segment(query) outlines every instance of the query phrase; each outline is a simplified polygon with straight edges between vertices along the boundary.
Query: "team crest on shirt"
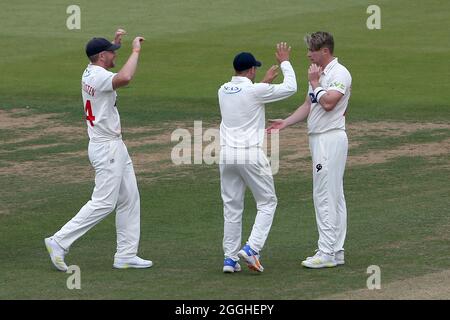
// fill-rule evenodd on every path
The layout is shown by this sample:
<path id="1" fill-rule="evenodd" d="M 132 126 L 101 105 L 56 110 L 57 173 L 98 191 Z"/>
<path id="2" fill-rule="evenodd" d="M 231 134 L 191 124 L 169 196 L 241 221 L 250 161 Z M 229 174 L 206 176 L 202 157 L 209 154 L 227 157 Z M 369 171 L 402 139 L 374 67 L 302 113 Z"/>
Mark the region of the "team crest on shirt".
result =
<path id="1" fill-rule="evenodd" d="M 318 103 L 317 98 L 316 100 L 315 96 L 313 92 L 310 92 L 309 95 L 311 102 L 312 103 Z"/>

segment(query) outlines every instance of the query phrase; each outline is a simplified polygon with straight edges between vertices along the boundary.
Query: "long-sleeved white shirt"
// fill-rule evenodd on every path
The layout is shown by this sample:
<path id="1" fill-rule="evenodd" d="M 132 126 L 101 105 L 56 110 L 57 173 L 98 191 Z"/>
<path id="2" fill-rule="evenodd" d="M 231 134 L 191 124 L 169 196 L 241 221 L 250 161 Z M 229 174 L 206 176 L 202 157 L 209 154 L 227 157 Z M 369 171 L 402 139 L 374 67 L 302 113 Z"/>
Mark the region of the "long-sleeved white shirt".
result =
<path id="1" fill-rule="evenodd" d="M 265 104 L 268 103 L 285 99 L 294 94 L 297 90 L 297 85 L 295 73 L 289 61 L 283 61 L 280 66 L 284 76 L 284 81 L 280 84 L 254 83 L 246 77 L 233 76 L 230 82 L 223 84 L 218 91 L 219 103 L 222 117 L 222 121 L 220 127 L 220 140 L 221 146 L 236 148 L 262 147 L 264 142 L 265 122 Z"/>

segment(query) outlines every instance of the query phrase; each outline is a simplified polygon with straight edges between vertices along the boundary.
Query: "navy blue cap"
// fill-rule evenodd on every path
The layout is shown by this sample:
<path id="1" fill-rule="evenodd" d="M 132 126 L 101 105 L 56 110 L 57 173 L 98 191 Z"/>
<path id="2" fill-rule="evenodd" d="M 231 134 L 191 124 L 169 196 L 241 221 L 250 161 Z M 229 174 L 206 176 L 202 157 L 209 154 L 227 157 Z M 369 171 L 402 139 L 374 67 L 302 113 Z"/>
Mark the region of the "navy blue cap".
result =
<path id="1" fill-rule="evenodd" d="M 255 66 L 259 67 L 263 64 L 255 59 L 255 58 L 251 53 L 247 52 L 241 52 L 235 56 L 233 63 L 234 69 L 237 71 L 243 71 L 251 68 Z"/>
<path id="2" fill-rule="evenodd" d="M 93 38 L 87 43 L 86 48 L 86 53 L 88 57 L 95 55 L 103 51 L 114 51 L 120 48 L 121 47 L 120 43 L 119 45 L 111 43 L 111 42 L 106 39 L 102 38 Z"/>

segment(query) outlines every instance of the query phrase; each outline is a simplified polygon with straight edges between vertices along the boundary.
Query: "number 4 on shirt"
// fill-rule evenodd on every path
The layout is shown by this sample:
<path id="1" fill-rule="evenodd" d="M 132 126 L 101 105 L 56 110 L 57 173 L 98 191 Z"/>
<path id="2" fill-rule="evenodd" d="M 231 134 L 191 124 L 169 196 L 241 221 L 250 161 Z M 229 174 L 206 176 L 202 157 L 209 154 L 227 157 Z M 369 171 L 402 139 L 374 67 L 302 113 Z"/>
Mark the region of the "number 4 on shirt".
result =
<path id="1" fill-rule="evenodd" d="M 93 114 L 92 110 L 91 101 L 87 99 L 85 107 L 86 116 L 86 120 L 89 121 L 91 126 L 95 126 L 94 125 L 93 121 L 95 121 L 95 116 Z"/>

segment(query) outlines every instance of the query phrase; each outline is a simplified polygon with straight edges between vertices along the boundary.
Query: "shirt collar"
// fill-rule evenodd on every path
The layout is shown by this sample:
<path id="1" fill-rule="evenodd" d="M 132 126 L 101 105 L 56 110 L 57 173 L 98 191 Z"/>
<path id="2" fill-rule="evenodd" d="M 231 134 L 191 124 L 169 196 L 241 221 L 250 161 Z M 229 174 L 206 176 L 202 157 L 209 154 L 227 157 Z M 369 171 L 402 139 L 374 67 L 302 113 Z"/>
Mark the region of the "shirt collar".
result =
<path id="1" fill-rule="evenodd" d="M 231 82 L 236 83 L 252 83 L 252 82 L 249 78 L 241 76 L 233 76 L 231 80 Z"/>
<path id="2" fill-rule="evenodd" d="M 99 68 L 104 70 L 108 70 L 100 66 L 90 63 L 88 65 L 88 68 L 97 68 L 98 69 Z"/>
<path id="3" fill-rule="evenodd" d="M 325 68 L 323 71 L 323 74 L 328 74 L 328 73 L 338 62 L 338 58 L 334 58 Z"/>

